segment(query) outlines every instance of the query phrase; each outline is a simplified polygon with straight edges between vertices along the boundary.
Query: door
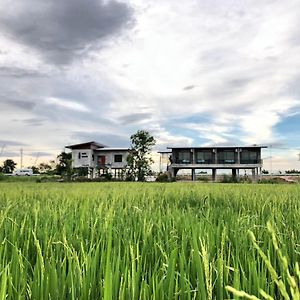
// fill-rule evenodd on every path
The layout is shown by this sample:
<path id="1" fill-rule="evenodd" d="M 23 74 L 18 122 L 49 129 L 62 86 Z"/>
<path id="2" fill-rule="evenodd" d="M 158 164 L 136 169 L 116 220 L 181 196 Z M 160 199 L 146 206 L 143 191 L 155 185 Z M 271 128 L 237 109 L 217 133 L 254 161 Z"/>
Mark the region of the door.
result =
<path id="1" fill-rule="evenodd" d="M 101 165 L 105 165 L 106 161 L 106 157 L 103 155 L 99 156 L 98 157 L 98 164 Z"/>

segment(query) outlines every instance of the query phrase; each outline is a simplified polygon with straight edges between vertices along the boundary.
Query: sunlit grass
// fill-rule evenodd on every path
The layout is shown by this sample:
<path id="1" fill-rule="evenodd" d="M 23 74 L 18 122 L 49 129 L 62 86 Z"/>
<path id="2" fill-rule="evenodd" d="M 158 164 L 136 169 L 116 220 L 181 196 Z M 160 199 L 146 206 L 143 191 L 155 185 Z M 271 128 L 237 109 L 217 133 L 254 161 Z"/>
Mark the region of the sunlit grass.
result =
<path id="1" fill-rule="evenodd" d="M 279 300 L 283 298 L 281 280 L 291 300 L 293 293 L 298 293 L 297 289 L 291 290 L 289 284 L 299 284 L 297 272 L 300 250 L 299 218 L 300 214 L 300 187 L 296 185 L 235 185 L 179 183 L 170 184 L 106 183 L 89 183 L 75 184 L 49 183 L 45 184 L 29 183 L 0 183 L 0 299 L 202 299 L 236 299 L 240 296 L 264 299 L 264 294 Z M 277 283 L 270 264 L 278 276 Z M 273 225 L 267 229 L 268 220 Z M 279 247 L 274 246 L 275 237 Z"/>

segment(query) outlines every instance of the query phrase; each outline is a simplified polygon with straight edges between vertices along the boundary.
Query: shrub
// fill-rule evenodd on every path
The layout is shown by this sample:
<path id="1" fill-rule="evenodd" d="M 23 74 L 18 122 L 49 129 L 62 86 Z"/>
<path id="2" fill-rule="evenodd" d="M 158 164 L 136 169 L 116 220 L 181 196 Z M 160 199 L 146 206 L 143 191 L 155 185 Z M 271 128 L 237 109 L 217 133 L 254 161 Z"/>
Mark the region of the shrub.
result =
<path id="1" fill-rule="evenodd" d="M 200 176 L 200 178 L 199 176 L 197 180 L 203 182 L 208 182 L 209 181 L 209 177 L 205 176 Z"/>
<path id="2" fill-rule="evenodd" d="M 73 168 L 74 176 L 77 177 L 83 177 L 88 175 L 88 167 L 79 167 L 77 168 Z"/>
<path id="3" fill-rule="evenodd" d="M 237 177 L 229 176 L 231 175 L 224 174 L 222 179 L 221 182 L 222 183 L 237 183 L 238 181 Z"/>
<path id="4" fill-rule="evenodd" d="M 263 184 L 292 184 L 296 182 L 290 181 L 289 182 L 282 178 L 276 177 L 272 177 L 274 178 L 263 178 L 258 181 L 258 183 Z"/>
<path id="5" fill-rule="evenodd" d="M 156 179 L 157 182 L 170 182 L 170 178 L 168 174 L 169 173 L 164 172 L 166 173 L 159 173 Z"/>
<path id="6" fill-rule="evenodd" d="M 112 179 L 112 174 L 110 173 L 104 173 L 106 174 L 102 174 L 100 177 L 104 178 L 106 181 L 111 181 Z"/>

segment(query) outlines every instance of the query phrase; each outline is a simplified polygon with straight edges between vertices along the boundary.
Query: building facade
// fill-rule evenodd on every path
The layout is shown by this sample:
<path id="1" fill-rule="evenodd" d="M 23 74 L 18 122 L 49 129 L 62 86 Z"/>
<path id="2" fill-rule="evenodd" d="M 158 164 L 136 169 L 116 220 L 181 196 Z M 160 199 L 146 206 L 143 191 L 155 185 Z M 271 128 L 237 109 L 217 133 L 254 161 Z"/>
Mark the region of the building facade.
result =
<path id="1" fill-rule="evenodd" d="M 97 177 L 103 174 L 109 173 L 116 178 L 120 178 L 124 169 L 127 165 L 127 157 L 129 153 L 129 148 L 110 148 L 102 144 L 93 141 L 91 142 L 85 143 L 66 146 L 65 148 L 71 149 L 72 153 L 72 168 L 80 168 L 84 167 L 88 168 L 89 172 L 89 177 Z"/>
<path id="2" fill-rule="evenodd" d="M 168 169 L 172 177 L 176 177 L 179 170 L 184 169 L 191 169 L 192 180 L 195 180 L 196 170 L 205 170 L 210 169 L 212 172 L 212 180 L 216 181 L 217 170 L 224 169 L 231 169 L 233 178 L 239 176 L 240 170 L 252 170 L 252 179 L 256 181 L 261 174 L 263 162 L 261 158 L 261 149 L 267 146 L 251 146 L 247 147 L 168 147 L 170 150 L 170 164 Z"/>

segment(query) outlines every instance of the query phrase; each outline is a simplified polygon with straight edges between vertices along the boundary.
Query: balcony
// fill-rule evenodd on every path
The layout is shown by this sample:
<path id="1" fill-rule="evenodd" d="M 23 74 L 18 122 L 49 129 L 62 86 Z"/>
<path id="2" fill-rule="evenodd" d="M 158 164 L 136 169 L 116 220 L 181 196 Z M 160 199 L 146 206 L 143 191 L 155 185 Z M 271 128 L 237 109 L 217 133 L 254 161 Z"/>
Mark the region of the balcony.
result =
<path id="1" fill-rule="evenodd" d="M 240 164 L 262 164 L 262 160 L 260 159 L 241 159 L 240 162 Z"/>
<path id="2" fill-rule="evenodd" d="M 196 164 L 214 164 L 215 163 L 213 159 L 198 159 L 197 161 L 196 159 Z"/>
<path id="3" fill-rule="evenodd" d="M 235 164 L 238 162 L 233 159 L 218 159 L 217 163 L 220 164 Z"/>
<path id="4" fill-rule="evenodd" d="M 176 159 L 175 163 L 180 164 L 190 164 L 193 162 L 191 160 L 185 159 Z"/>
<path id="5" fill-rule="evenodd" d="M 262 160 L 260 159 L 254 159 L 240 160 L 240 162 L 239 163 L 237 159 L 216 159 L 218 160 L 212 159 L 197 159 L 193 162 L 192 160 L 184 159 L 176 159 L 176 160 L 172 162 L 172 164 L 187 165 L 192 165 L 195 167 L 196 165 L 200 165 L 199 168 L 202 165 L 206 167 L 209 165 L 215 166 L 220 165 L 228 165 L 228 167 L 235 165 L 258 165 L 262 164 Z"/>

